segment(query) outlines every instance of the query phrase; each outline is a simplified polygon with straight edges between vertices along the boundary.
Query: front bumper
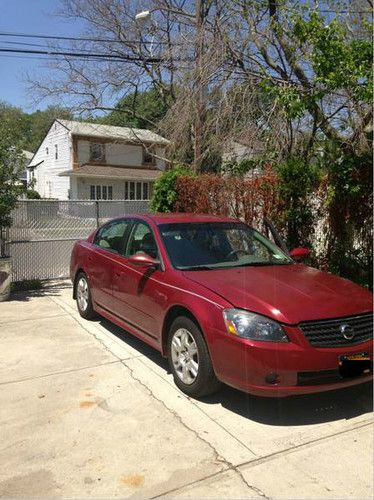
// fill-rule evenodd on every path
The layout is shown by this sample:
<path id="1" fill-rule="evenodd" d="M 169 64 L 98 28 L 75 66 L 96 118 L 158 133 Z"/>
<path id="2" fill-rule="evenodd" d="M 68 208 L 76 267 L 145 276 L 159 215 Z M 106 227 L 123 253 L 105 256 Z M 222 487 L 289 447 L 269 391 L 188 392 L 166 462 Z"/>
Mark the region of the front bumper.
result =
<path id="1" fill-rule="evenodd" d="M 218 378 L 223 382 L 238 389 L 258 396 L 279 397 L 320 392 L 342 388 L 370 381 L 373 377 L 371 368 L 370 373 L 361 373 L 354 376 L 347 376 L 341 370 L 339 364 L 340 357 L 364 352 L 369 354 L 372 368 L 373 354 L 373 340 L 352 346 L 333 348 L 320 348 L 312 347 L 302 334 L 298 327 L 284 327 L 290 342 L 286 343 L 256 342 L 243 339 L 218 331 L 214 331 L 214 340 L 211 348 L 214 367 Z"/>

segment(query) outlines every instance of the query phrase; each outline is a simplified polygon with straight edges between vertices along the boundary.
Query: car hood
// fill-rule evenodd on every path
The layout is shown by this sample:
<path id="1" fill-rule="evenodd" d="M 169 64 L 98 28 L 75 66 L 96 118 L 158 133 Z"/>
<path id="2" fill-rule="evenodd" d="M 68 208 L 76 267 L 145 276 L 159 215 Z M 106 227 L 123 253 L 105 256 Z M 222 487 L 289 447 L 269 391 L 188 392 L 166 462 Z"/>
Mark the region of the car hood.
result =
<path id="1" fill-rule="evenodd" d="M 259 267 L 248 267 L 217 270 L 195 271 L 185 271 L 184 275 L 190 280 L 200 284 L 230 302 L 233 306 L 262 314 L 286 324 L 296 324 L 302 321 L 341 317 L 364 313 L 372 311 L 372 294 L 365 289 L 347 280 L 325 272 L 300 264 L 290 264 Z"/>

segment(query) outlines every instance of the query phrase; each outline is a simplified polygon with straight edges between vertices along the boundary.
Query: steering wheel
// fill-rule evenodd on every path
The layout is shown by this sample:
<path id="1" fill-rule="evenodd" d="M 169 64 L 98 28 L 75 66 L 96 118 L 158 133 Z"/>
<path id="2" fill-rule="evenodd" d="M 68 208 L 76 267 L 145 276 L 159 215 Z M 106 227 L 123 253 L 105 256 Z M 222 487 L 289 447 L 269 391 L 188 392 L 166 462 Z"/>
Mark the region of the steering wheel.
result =
<path id="1" fill-rule="evenodd" d="M 237 250 L 233 249 L 235 250 L 230 251 L 229 253 L 225 255 L 226 258 L 230 258 L 230 257 L 235 255 L 238 256 L 240 254 L 246 255 L 250 255 L 250 253 L 244 250 L 239 249 Z"/>

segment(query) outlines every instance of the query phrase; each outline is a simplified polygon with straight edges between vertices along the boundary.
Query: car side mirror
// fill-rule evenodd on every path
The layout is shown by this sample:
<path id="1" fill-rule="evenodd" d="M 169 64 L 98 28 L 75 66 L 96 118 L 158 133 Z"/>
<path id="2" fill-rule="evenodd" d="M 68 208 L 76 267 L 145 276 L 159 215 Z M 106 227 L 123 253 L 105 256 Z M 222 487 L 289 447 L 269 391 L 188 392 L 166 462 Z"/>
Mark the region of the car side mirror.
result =
<path id="1" fill-rule="evenodd" d="M 145 253 L 141 252 L 130 256 L 128 257 L 128 261 L 132 264 L 136 266 L 151 267 L 155 267 L 159 265 L 160 261 L 156 259 Z"/>
<path id="2" fill-rule="evenodd" d="M 300 262 L 306 259 L 310 254 L 310 250 L 307 248 L 301 247 L 297 247 L 290 252 L 290 255 L 293 260 L 297 262 Z"/>

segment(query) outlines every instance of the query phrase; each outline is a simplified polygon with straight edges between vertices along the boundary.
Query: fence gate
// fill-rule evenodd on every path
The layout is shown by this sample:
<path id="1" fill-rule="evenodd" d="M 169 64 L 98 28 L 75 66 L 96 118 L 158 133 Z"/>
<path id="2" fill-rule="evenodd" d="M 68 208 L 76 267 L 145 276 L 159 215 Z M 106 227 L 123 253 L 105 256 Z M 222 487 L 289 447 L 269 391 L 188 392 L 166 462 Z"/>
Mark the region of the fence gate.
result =
<path id="1" fill-rule="evenodd" d="M 113 217 L 135 213 L 144 213 L 148 211 L 148 201 L 140 201 L 119 200 L 111 201 L 71 201 L 25 200 L 19 202 L 16 209 L 12 213 L 12 226 L 9 231 L 9 247 L 13 265 L 13 281 L 18 281 L 36 279 L 49 279 L 65 277 L 69 276 L 70 253 L 75 241 L 86 237 L 98 226 Z"/>

